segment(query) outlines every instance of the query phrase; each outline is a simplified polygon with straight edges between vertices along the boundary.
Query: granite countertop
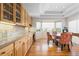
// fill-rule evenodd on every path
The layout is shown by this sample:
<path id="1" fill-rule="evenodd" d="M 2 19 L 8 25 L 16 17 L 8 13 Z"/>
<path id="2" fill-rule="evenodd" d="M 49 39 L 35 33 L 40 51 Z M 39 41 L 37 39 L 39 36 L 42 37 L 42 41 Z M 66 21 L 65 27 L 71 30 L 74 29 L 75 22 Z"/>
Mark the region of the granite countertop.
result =
<path id="1" fill-rule="evenodd" d="M 25 36 L 30 37 L 34 34 L 32 33 L 27 32 L 25 33 L 20 34 L 22 35 L 17 34 L 19 35 L 15 34 L 15 36 L 7 39 L 3 41 L 0 41 L 0 49 L 1 49 L 12 43 L 13 43 L 21 38 Z"/>
<path id="2" fill-rule="evenodd" d="M 21 34 L 23 35 L 19 35 L 11 39 L 3 40 L 5 41 L 0 41 L 0 49 L 1 49 L 10 44 L 15 42 L 16 41 L 20 39 L 20 38 L 25 36 L 25 34 Z"/>

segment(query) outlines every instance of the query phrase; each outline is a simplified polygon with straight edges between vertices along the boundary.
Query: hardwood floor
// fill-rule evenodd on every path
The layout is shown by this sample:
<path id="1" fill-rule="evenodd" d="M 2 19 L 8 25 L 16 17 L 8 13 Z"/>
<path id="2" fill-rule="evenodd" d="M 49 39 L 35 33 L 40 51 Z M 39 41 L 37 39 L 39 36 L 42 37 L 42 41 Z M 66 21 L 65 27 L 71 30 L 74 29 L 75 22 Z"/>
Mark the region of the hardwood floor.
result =
<path id="1" fill-rule="evenodd" d="M 69 51 L 68 53 L 67 49 L 64 49 L 64 51 L 61 51 L 59 47 L 57 47 L 53 44 L 52 43 L 51 41 L 49 45 L 47 44 L 47 40 L 45 39 L 40 39 L 36 41 L 32 46 L 28 52 L 26 56 L 78 56 L 79 54 L 79 46 L 73 46 L 70 53 Z"/>

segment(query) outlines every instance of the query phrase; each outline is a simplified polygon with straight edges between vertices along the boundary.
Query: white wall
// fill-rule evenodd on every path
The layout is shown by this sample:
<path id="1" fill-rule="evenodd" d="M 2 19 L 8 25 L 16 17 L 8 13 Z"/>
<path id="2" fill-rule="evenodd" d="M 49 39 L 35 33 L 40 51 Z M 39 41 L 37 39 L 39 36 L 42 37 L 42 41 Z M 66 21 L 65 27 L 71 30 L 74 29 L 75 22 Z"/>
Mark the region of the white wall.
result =
<path id="1" fill-rule="evenodd" d="M 73 29 L 72 30 L 76 29 L 75 33 L 76 32 L 79 33 L 79 29 L 78 25 L 79 19 L 79 14 L 77 14 L 79 13 L 75 14 L 67 19 L 68 22 L 75 20 L 76 20 L 76 25 L 75 29 L 74 26 L 75 24 L 72 24 Z M 77 44 L 79 44 L 79 37 L 76 37 L 74 35 L 72 41 Z M 73 30 L 73 32 L 74 32 L 74 31 Z"/>
<path id="2" fill-rule="evenodd" d="M 68 21 L 77 20 L 79 19 L 79 13 L 78 13 L 76 14 L 75 14 L 67 19 Z"/>
<path id="3" fill-rule="evenodd" d="M 79 14 L 76 14 L 72 16 L 67 19 L 68 22 L 75 20 L 75 22 L 76 24 L 73 24 L 72 25 L 73 28 L 74 26 L 75 25 L 76 27 L 75 26 L 76 30 L 75 32 L 79 33 L 79 27 L 78 29 L 79 23 Z"/>

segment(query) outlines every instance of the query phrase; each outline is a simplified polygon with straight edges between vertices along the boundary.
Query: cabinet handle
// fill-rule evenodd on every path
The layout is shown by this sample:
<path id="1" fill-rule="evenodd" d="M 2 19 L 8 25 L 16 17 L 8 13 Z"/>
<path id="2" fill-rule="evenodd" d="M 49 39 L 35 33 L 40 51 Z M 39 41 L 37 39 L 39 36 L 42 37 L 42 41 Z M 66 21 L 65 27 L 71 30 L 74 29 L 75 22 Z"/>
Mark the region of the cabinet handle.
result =
<path id="1" fill-rule="evenodd" d="M 5 54 L 5 52 L 0 53 L 3 54 Z"/>

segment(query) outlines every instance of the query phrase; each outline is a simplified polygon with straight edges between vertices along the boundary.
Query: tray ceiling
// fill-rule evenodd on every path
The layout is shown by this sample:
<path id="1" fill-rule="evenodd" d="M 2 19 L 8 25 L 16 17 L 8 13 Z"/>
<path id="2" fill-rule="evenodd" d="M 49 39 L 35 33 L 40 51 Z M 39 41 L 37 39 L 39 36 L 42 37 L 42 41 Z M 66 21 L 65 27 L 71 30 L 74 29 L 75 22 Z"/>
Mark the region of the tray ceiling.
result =
<path id="1" fill-rule="evenodd" d="M 32 17 L 39 18 L 58 18 L 69 17 L 71 14 L 72 16 L 71 11 L 73 12 L 75 9 L 78 9 L 79 4 L 77 3 L 25 3 L 24 5 L 27 9 L 29 13 Z"/>

